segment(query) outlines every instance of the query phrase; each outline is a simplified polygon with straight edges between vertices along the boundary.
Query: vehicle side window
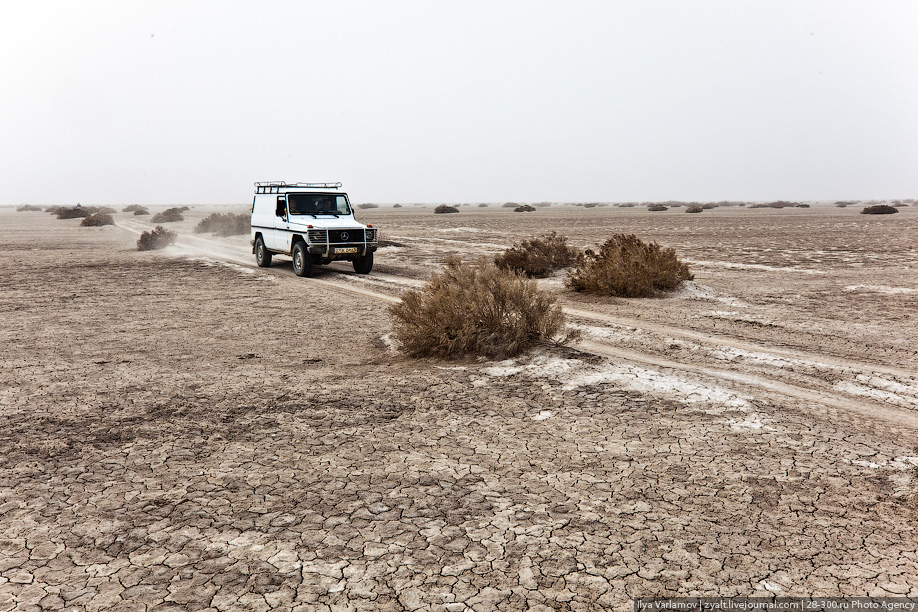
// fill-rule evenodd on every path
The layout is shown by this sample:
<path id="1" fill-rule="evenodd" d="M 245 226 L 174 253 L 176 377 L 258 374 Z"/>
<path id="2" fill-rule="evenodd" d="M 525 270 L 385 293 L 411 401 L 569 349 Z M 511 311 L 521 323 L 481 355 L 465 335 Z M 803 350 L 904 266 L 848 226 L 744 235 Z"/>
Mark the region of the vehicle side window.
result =
<path id="1" fill-rule="evenodd" d="M 287 213 L 287 204 L 286 199 L 282 197 L 278 197 L 277 200 L 276 212 L 276 216 L 281 217 L 285 217 Z"/>
<path id="2" fill-rule="evenodd" d="M 349 214 L 346 197 L 342 196 L 336 196 L 336 206 L 338 213 L 343 214 Z"/>

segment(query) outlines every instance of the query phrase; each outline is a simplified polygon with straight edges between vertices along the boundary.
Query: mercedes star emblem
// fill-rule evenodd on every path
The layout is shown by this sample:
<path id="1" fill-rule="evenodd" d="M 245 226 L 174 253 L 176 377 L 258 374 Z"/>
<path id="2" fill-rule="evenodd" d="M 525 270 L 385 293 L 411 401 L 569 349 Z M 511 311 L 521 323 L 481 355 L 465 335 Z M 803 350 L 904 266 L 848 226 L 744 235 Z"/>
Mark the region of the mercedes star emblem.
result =
<path id="1" fill-rule="evenodd" d="M 349 236 L 348 232 L 341 232 L 340 237 L 341 240 L 344 241 L 348 240 Z"/>

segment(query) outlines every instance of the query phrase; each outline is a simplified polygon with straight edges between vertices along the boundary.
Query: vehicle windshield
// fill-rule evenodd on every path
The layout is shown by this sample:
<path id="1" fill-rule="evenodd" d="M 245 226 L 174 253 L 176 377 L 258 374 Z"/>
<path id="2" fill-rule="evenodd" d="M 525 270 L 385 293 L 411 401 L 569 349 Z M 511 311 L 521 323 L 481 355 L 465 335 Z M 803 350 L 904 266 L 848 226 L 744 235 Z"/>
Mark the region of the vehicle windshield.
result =
<path id="1" fill-rule="evenodd" d="M 316 215 L 320 214 L 339 215 L 347 215 L 351 212 L 345 194 L 288 193 L 287 200 L 289 213 L 295 215 Z"/>

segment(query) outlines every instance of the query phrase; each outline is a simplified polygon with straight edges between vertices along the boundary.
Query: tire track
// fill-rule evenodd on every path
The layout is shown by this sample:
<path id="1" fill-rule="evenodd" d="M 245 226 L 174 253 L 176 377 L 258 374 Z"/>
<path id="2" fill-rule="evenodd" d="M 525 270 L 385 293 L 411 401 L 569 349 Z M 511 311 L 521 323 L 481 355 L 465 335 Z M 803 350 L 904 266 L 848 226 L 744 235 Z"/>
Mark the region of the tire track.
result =
<path id="1" fill-rule="evenodd" d="M 746 372 L 670 360 L 647 352 L 640 352 L 597 340 L 583 340 L 573 343 L 572 347 L 592 354 L 723 381 L 729 384 L 732 389 L 740 393 L 751 387 L 767 393 L 846 410 L 868 418 L 881 419 L 895 425 L 918 429 L 918 413 L 890 407 L 880 402 L 868 400 L 856 400 L 832 390 L 817 389 Z M 564 313 L 571 317 L 610 325 L 627 327 L 659 334 L 665 337 L 688 339 L 703 345 L 734 348 L 785 358 L 793 359 L 818 366 L 827 364 L 839 368 L 889 374 L 909 378 L 915 376 L 911 371 L 879 365 L 840 359 L 787 348 L 766 346 L 745 340 L 714 335 L 657 323 L 652 323 L 571 307 L 563 307 Z M 375 273 L 373 279 L 335 269 L 345 278 L 344 282 L 321 278 L 297 279 L 297 282 L 307 282 L 392 304 L 401 301 L 397 296 L 383 293 L 364 286 L 374 281 L 383 281 L 398 287 L 412 288 L 422 285 L 421 281 L 391 274 Z M 242 248 L 229 247 L 207 238 L 181 233 L 175 246 L 185 254 L 194 257 L 207 257 L 257 269 L 252 257 Z M 136 222 L 118 222 L 117 226 L 137 234 L 152 227 Z"/>

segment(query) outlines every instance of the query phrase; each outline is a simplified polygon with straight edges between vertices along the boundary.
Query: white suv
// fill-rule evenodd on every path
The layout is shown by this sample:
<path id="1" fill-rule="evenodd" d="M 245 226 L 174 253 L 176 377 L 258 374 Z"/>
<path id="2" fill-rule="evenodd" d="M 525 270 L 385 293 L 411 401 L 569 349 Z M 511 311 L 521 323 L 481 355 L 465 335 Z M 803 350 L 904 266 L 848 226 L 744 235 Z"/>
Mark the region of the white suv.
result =
<path id="1" fill-rule="evenodd" d="M 292 257 L 294 272 L 299 276 L 310 276 L 314 265 L 326 264 L 336 260 L 352 261 L 355 272 L 368 275 L 373 265 L 373 254 L 377 248 L 377 230 L 370 225 L 364 225 L 356 221 L 347 194 L 340 191 L 341 183 L 308 183 L 256 182 L 251 219 L 251 232 L 253 252 L 260 267 L 270 267 L 273 253 Z"/>

